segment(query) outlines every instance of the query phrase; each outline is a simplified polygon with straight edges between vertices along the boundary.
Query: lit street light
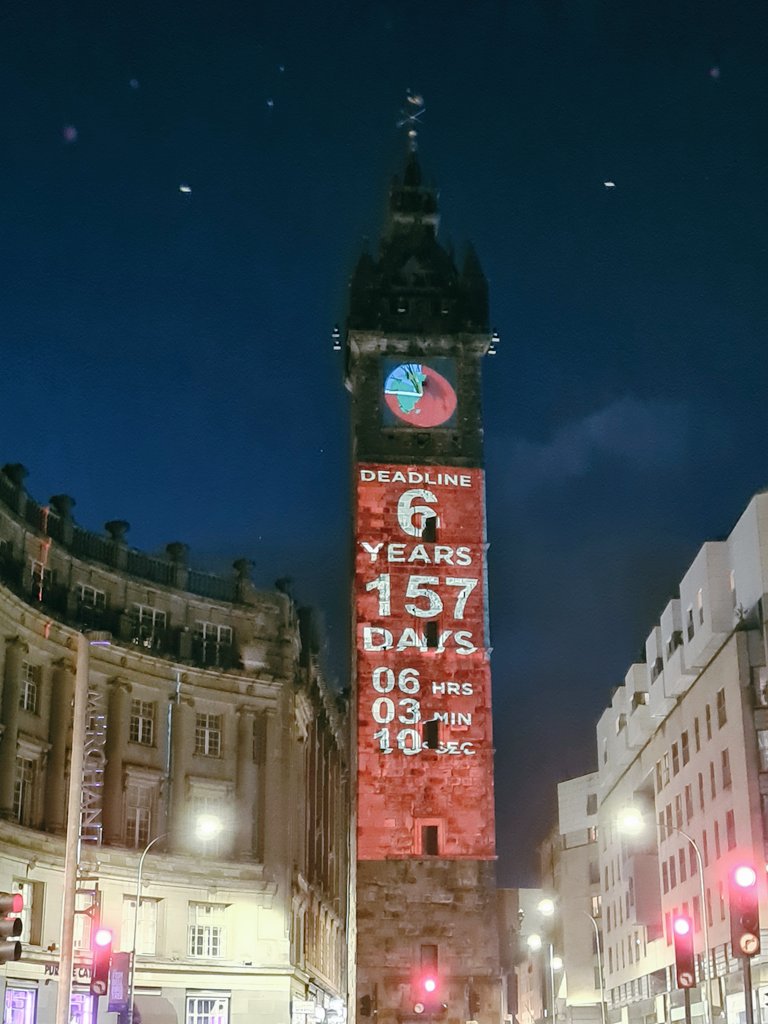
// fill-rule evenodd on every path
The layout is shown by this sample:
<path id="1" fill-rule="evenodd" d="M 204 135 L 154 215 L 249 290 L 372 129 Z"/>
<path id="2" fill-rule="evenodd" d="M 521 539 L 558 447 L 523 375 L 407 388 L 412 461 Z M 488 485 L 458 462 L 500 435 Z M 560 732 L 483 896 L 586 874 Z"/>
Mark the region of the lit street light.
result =
<path id="1" fill-rule="evenodd" d="M 697 863 L 700 894 L 701 916 L 705 966 L 702 988 L 702 999 L 704 1007 L 704 1024 L 711 1024 L 710 991 L 712 965 L 709 938 L 703 856 L 698 845 L 692 836 L 677 826 L 656 823 L 657 832 L 662 839 L 662 829 L 677 833 L 687 841 L 694 851 Z M 618 821 L 619 831 L 629 835 L 639 835 L 645 830 L 646 824 L 645 818 L 641 811 L 636 808 L 627 808 L 621 815 Z"/>
<path id="2" fill-rule="evenodd" d="M 137 870 L 132 943 L 131 947 L 127 993 L 127 1024 L 133 1024 L 134 1018 L 134 995 L 139 913 L 141 899 L 141 891 L 144 862 L 147 855 L 154 845 L 169 836 L 169 831 L 155 837 L 147 843 L 140 856 Z M 208 841 L 220 833 L 222 829 L 222 822 L 216 816 L 208 814 L 200 814 L 197 819 L 195 825 L 195 836 L 204 841 Z"/>
<path id="3" fill-rule="evenodd" d="M 597 961 L 600 998 L 601 1020 L 602 1024 L 606 1024 L 606 1008 L 600 930 L 596 919 L 583 908 L 580 912 L 590 920 L 595 933 L 595 945 Z M 537 906 L 539 913 L 545 917 L 553 917 L 556 912 L 556 903 L 551 897 L 544 897 Z M 563 962 L 560 957 L 551 957 L 551 971 L 562 969 Z M 554 1014 L 554 978 L 552 975 L 553 1001 L 553 1016 Z"/>

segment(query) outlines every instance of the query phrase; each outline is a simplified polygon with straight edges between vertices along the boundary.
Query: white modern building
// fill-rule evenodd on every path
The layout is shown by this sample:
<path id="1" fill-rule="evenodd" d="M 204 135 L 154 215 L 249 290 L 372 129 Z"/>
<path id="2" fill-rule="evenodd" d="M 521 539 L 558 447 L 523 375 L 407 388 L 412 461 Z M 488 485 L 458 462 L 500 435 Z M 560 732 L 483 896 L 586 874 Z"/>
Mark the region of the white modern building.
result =
<path id="1" fill-rule="evenodd" d="M 103 537 L 81 529 L 71 517 L 72 500 L 59 496 L 43 507 L 28 496 L 20 466 L 7 466 L 0 479 L 0 890 L 23 892 L 23 956 L 0 969 L 5 1024 L 53 1024 L 61 948 L 66 815 L 72 744 L 72 705 L 78 637 L 85 628 L 106 632 L 108 645 L 91 647 L 79 869 L 74 927 L 74 983 L 69 1020 L 79 1024 L 108 1020 L 108 1000 L 90 995 L 91 933 L 96 919 L 113 930 L 113 951 L 135 951 L 135 1021 L 145 1024 L 304 1024 L 309 1018 L 342 1024 L 346 1017 L 346 947 L 348 791 L 345 707 L 327 687 L 319 667 L 311 619 L 284 591 L 255 591 L 242 560 L 229 580 L 189 569 L 183 544 L 168 545 L 167 557 L 151 558 L 125 544 L 126 523 L 110 522 Z M 213 841 L 197 840 L 194 823 L 205 812 L 223 826 Z"/>
<path id="2" fill-rule="evenodd" d="M 690 914 L 694 923 L 698 981 L 710 977 L 709 987 L 699 984 L 692 991 L 692 1013 L 699 1019 L 740 1024 L 746 1017 L 741 963 L 730 948 L 728 889 L 730 871 L 742 861 L 758 868 L 763 924 L 768 923 L 766 895 L 766 814 L 768 810 L 768 678 L 766 667 L 766 595 L 768 591 L 768 492 L 755 496 L 726 540 L 705 543 L 647 640 L 645 663 L 633 664 L 598 723 L 596 791 L 603 960 L 608 1018 L 614 1022 L 659 1022 L 683 1019 L 683 994 L 676 988 L 671 923 L 676 913 Z M 765 1014 L 768 994 L 768 932 L 763 931 L 763 953 L 752 960 L 755 1009 Z M 566 844 L 570 819 L 564 815 L 563 797 L 582 786 L 582 779 L 561 786 L 560 831 Z M 583 940 L 565 940 L 565 972 L 584 955 Z M 558 892 L 574 892 L 570 883 L 560 878 Z M 591 888 L 583 891 L 583 898 L 595 896 Z"/>

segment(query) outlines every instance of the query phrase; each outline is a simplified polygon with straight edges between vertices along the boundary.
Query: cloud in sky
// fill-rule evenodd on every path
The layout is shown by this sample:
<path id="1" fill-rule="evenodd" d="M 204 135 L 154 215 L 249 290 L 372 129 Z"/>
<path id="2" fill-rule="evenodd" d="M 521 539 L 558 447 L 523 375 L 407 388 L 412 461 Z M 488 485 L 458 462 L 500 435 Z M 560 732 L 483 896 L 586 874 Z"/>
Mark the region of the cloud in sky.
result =
<path id="1" fill-rule="evenodd" d="M 652 399 L 642 400 L 626 395 L 587 416 L 564 424 L 549 439 L 540 442 L 518 439 L 509 444 L 505 460 L 507 469 L 505 475 L 517 495 L 529 493 L 540 487 L 555 484 L 584 476 L 603 458 L 624 461 L 628 468 L 644 470 L 673 465 L 685 458 L 690 430 L 690 417 L 687 403 Z"/>

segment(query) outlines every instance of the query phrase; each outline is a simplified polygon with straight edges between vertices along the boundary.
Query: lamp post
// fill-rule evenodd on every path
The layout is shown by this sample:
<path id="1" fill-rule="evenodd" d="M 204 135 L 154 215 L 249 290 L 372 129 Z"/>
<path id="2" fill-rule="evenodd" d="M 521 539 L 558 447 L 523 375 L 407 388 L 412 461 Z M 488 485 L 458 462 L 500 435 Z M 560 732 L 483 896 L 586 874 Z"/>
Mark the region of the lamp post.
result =
<path id="1" fill-rule="evenodd" d="M 700 895 L 704 959 L 706 963 L 702 987 L 702 999 L 704 1007 L 704 1024 L 712 1024 L 710 1004 L 711 965 L 711 953 L 709 940 L 708 919 L 703 857 L 697 843 L 689 833 L 676 826 L 656 823 L 657 831 L 662 839 L 662 830 L 679 834 L 688 842 L 694 851 L 697 863 Z M 618 822 L 619 830 L 631 835 L 640 833 L 645 827 L 645 818 L 637 809 L 631 808 L 623 813 Z"/>
<path id="2" fill-rule="evenodd" d="M 600 932 L 598 924 L 594 916 L 582 909 L 581 913 L 589 919 L 595 932 L 596 951 L 597 959 L 600 998 L 601 1024 L 607 1024 L 604 981 Z M 549 897 L 545 897 L 538 903 L 538 910 L 544 917 L 552 917 L 556 911 L 555 901 Z M 554 977 L 552 977 L 553 990 L 554 992 Z M 553 1015 L 554 1013 L 554 993 L 553 995 Z"/>
<path id="3" fill-rule="evenodd" d="M 602 1024 L 606 1024 L 606 1010 L 601 945 L 600 930 L 597 922 L 594 916 L 583 909 L 582 913 L 590 920 L 595 932 L 596 949 L 600 998 L 601 1020 Z"/>
<path id="4" fill-rule="evenodd" d="M 135 970 L 137 947 L 139 912 L 141 897 L 141 889 L 144 863 L 147 855 L 154 845 L 169 836 L 170 832 L 165 832 L 151 839 L 144 848 L 140 856 L 137 869 L 132 940 L 130 955 L 129 972 L 127 990 L 127 1024 L 133 1024 L 134 1013 Z M 205 841 L 214 837 L 221 831 L 222 825 L 221 821 L 213 815 L 200 815 L 197 820 L 195 830 L 197 837 Z"/>

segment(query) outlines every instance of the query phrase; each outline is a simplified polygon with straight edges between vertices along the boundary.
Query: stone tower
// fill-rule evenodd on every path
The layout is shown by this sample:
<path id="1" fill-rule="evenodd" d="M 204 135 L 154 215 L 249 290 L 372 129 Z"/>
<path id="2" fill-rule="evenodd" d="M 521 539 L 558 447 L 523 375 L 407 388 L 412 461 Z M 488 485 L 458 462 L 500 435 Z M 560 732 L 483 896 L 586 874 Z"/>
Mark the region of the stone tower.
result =
<path id="1" fill-rule="evenodd" d="M 474 251 L 468 250 L 460 267 L 438 239 L 438 193 L 424 182 L 416 153 L 409 153 L 403 177 L 393 180 L 388 219 L 377 256 L 363 253 L 351 278 L 346 340 L 346 383 L 352 395 L 352 447 L 354 494 L 353 673 L 355 692 L 355 779 L 352 942 L 357 1023 L 434 1022 L 496 1024 L 501 1019 L 502 999 L 495 911 L 493 761 L 487 604 L 484 481 L 482 462 L 481 360 L 489 351 L 487 284 Z"/>

